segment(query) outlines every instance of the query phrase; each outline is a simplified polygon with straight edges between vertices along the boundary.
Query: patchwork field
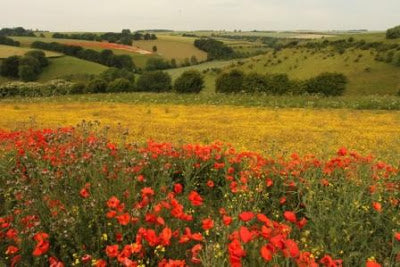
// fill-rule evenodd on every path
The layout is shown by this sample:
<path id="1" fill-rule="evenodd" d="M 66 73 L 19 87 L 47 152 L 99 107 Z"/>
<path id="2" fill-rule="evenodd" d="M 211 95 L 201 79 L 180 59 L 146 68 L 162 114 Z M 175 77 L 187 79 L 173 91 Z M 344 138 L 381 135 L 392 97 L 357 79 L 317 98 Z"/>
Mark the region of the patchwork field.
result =
<path id="1" fill-rule="evenodd" d="M 205 105 L 195 106 L 138 104 L 134 105 L 96 102 L 92 103 L 4 103 L 0 104 L 2 110 L 7 116 L 0 117 L 0 128 L 7 129 L 16 129 L 31 126 L 42 128 L 47 127 L 56 127 L 60 125 L 75 125 L 84 120 L 99 121 L 104 125 L 109 125 L 116 129 L 120 127 L 129 129 L 131 141 L 143 142 L 150 139 L 175 143 L 208 143 L 216 140 L 231 143 L 239 149 L 252 150 L 276 155 L 294 152 L 305 154 L 312 153 L 319 155 L 326 155 L 343 146 L 353 149 L 365 154 L 372 153 L 381 158 L 395 160 L 400 153 L 400 112 L 368 111 L 293 109 L 250 108 L 223 106 L 209 106 Z"/>

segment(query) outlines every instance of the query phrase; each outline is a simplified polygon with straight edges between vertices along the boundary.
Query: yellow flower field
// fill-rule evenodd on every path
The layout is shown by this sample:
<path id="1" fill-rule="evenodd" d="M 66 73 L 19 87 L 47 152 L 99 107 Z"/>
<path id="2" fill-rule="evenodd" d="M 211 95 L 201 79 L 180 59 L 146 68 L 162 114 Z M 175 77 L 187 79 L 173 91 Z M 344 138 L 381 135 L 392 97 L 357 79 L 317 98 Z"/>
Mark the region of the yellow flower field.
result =
<path id="1" fill-rule="evenodd" d="M 122 129 L 129 129 L 130 141 L 142 142 L 151 139 L 176 143 L 207 143 L 218 140 L 232 144 L 240 150 L 254 150 L 269 154 L 276 154 L 292 152 L 305 153 L 314 153 L 322 156 L 335 151 L 340 147 L 345 146 L 365 154 L 372 153 L 380 158 L 397 162 L 400 154 L 400 111 L 377 111 L 293 109 L 252 108 L 225 106 L 186 106 L 182 105 L 114 104 L 98 102 L 92 103 L 75 103 L 4 103 L 0 104 L 2 114 L 0 118 L 0 128 L 7 129 L 14 129 L 32 127 L 38 128 L 52 126 L 75 125 L 84 120 L 99 120 L 103 126 L 110 125 L 114 130 L 120 122 Z"/>

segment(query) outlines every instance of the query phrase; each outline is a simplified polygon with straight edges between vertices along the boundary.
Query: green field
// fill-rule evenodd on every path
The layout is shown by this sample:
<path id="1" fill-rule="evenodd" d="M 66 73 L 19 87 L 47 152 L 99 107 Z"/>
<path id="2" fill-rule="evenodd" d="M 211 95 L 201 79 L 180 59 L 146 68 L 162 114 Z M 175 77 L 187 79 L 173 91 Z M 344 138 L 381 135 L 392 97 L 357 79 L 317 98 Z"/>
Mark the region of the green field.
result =
<path id="1" fill-rule="evenodd" d="M 44 69 L 39 77 L 39 81 L 42 82 L 48 81 L 54 79 L 61 78 L 67 75 L 88 74 L 98 74 L 102 72 L 107 69 L 107 67 L 97 63 L 91 62 L 68 56 L 65 56 L 60 58 L 50 59 L 50 65 Z"/>
<path id="2" fill-rule="evenodd" d="M 287 73 L 290 78 L 304 80 L 315 76 L 323 72 L 339 72 L 345 74 L 349 80 L 348 88 L 345 94 L 352 95 L 377 94 L 394 94 L 398 92 L 400 88 L 400 81 L 398 78 L 400 74 L 400 68 L 396 66 L 374 60 L 375 53 L 370 50 L 348 50 L 343 54 L 335 53 L 328 49 L 318 52 L 313 52 L 306 49 L 284 49 L 274 55 L 272 52 L 245 60 L 240 63 L 230 68 L 240 69 L 246 72 L 269 73 Z"/>
<path id="3" fill-rule="evenodd" d="M 21 56 L 25 54 L 27 52 L 32 50 L 34 50 L 29 48 L 23 47 L 19 47 L 3 45 L 0 45 L 0 59 L 15 55 Z M 62 54 L 54 52 L 48 51 L 46 51 L 46 57 L 58 57 L 62 55 Z"/>
<path id="4" fill-rule="evenodd" d="M 140 48 L 148 51 L 152 51 L 153 46 L 157 46 L 158 49 L 157 53 L 146 55 L 128 51 L 116 49 L 110 49 L 116 54 L 129 54 L 132 58 L 136 66 L 141 68 L 145 67 L 147 60 L 153 57 L 161 57 L 169 60 L 175 58 L 179 64 L 181 62 L 187 58 L 189 59 L 195 55 L 198 61 L 203 61 L 207 59 L 207 54 L 204 52 L 196 48 L 193 44 L 195 38 L 190 38 L 177 36 L 163 35 L 159 35 L 157 40 L 144 41 L 144 40 L 134 42 L 134 46 L 138 46 Z M 51 34 L 47 34 L 47 38 L 33 37 L 13 37 L 13 39 L 19 41 L 23 47 L 30 47 L 31 43 L 35 41 L 67 43 L 76 43 L 83 46 L 86 42 L 91 49 L 99 51 L 103 50 L 104 48 L 95 46 L 97 42 L 81 40 L 61 39 L 50 38 Z"/>
<path id="5" fill-rule="evenodd" d="M 134 42 L 134 45 L 146 50 L 152 51 L 153 46 L 157 46 L 157 54 L 162 57 L 168 59 L 176 59 L 178 63 L 181 62 L 187 58 L 189 59 L 194 55 L 198 61 L 205 61 L 207 58 L 207 53 L 197 48 L 193 45 L 195 38 L 175 36 L 165 35 L 158 35 L 158 39 L 146 41 L 142 40 Z"/>

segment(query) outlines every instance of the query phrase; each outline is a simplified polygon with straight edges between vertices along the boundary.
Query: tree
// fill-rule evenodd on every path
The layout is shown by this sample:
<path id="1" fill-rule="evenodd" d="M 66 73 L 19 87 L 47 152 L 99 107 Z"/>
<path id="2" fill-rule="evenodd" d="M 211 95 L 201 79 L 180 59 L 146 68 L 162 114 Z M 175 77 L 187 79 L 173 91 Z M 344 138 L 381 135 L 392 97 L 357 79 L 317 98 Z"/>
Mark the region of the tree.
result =
<path id="1" fill-rule="evenodd" d="M 245 92 L 253 93 L 262 92 L 269 92 L 271 91 L 271 87 L 267 77 L 264 75 L 257 73 L 253 72 L 245 76 L 243 83 L 243 88 Z"/>
<path id="2" fill-rule="evenodd" d="M 36 80 L 38 75 L 35 71 L 34 68 L 28 65 L 20 65 L 18 69 L 18 74 L 21 80 L 25 82 L 34 81 Z"/>
<path id="3" fill-rule="evenodd" d="M 118 78 L 108 84 L 106 91 L 109 92 L 124 92 L 131 91 L 131 90 L 133 87 L 132 83 L 128 80 L 124 78 Z"/>
<path id="4" fill-rule="evenodd" d="M 389 39 L 395 39 L 400 38 L 400 25 L 395 27 L 394 27 L 387 30 L 386 34 L 386 38 Z"/>
<path id="5" fill-rule="evenodd" d="M 141 75 L 138 80 L 137 85 L 137 89 L 141 91 L 152 92 L 162 92 L 169 91 L 172 89 L 171 82 L 171 78 L 169 74 L 165 72 L 159 71 L 156 71 L 152 72 L 146 72 Z"/>
<path id="6" fill-rule="evenodd" d="M 97 78 L 89 82 L 88 86 L 86 88 L 86 93 L 102 93 L 106 92 L 107 87 L 107 83 L 102 79 Z"/>
<path id="7" fill-rule="evenodd" d="M 240 92 L 243 88 L 243 84 L 244 78 L 245 76 L 243 72 L 238 70 L 232 70 L 228 73 L 222 73 L 216 80 L 216 91 L 221 93 L 225 93 Z"/>
<path id="8" fill-rule="evenodd" d="M 152 50 L 154 53 L 157 52 L 158 48 L 157 50 L 157 46 L 153 46 Z"/>
<path id="9" fill-rule="evenodd" d="M 307 81 L 305 85 L 305 89 L 308 93 L 315 94 L 322 94 L 326 96 L 335 96 L 342 95 L 346 88 L 346 83 L 347 85 L 348 80 L 344 74 L 338 73 L 329 73 L 325 72 L 327 73 L 322 73 L 316 77 L 312 78 Z"/>
<path id="10" fill-rule="evenodd" d="M 145 69 L 148 71 L 159 70 L 161 70 L 169 68 L 170 66 L 169 62 L 161 58 L 149 58 L 147 61 Z"/>
<path id="11" fill-rule="evenodd" d="M 110 67 L 112 68 L 109 68 L 100 74 L 100 77 L 104 80 L 108 82 L 111 82 L 117 79 L 122 78 L 126 79 L 127 80 L 132 83 L 134 83 L 135 79 L 134 73 L 126 69 L 119 69 L 114 67 Z"/>
<path id="12" fill-rule="evenodd" d="M 5 59 L 4 60 L 1 65 L 0 72 L 1 76 L 11 77 L 13 78 L 17 78 L 20 76 L 18 75 L 19 61 L 20 57 L 18 56 L 12 56 Z"/>
<path id="13" fill-rule="evenodd" d="M 181 76 L 177 78 L 174 84 L 174 88 L 176 92 L 181 93 L 199 93 L 204 87 L 204 78 L 202 74 L 199 71 L 195 70 L 189 70 L 184 72 Z"/>
<path id="14" fill-rule="evenodd" d="M 41 68 L 48 66 L 49 62 L 47 58 L 46 57 L 45 53 L 41 50 L 34 50 L 30 51 L 27 51 L 29 52 L 25 53 L 26 56 L 30 56 L 35 58 L 39 61 L 40 65 Z"/>

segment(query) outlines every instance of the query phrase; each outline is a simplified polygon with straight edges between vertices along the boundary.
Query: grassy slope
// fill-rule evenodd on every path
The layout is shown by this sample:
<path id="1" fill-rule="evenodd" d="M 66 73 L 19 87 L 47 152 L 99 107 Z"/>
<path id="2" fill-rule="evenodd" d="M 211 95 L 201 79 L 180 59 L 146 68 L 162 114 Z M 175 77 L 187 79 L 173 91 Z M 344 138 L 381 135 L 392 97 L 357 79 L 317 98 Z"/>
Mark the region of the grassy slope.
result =
<path id="1" fill-rule="evenodd" d="M 42 82 L 62 77 L 63 76 L 73 74 L 80 74 L 84 73 L 91 74 L 98 74 L 107 69 L 107 67 L 100 64 L 95 63 L 75 58 L 74 57 L 64 56 L 65 57 L 50 59 L 50 66 L 45 68 L 39 78 L 39 82 Z"/>
<path id="2" fill-rule="evenodd" d="M 115 49 L 110 49 L 116 54 L 129 54 L 132 58 L 136 66 L 143 68 L 146 64 L 147 60 L 152 57 L 162 57 L 168 59 L 176 58 L 179 63 L 186 58 L 190 59 L 193 55 L 197 57 L 198 61 L 204 61 L 207 57 L 206 53 L 196 48 L 193 44 L 194 38 L 165 35 L 159 35 L 158 40 L 150 41 L 135 41 L 134 45 L 146 50 L 152 51 L 153 46 L 157 46 L 158 49 L 157 54 L 146 55 Z M 90 41 L 63 39 L 56 39 L 49 37 L 44 38 L 36 37 L 13 37 L 13 39 L 20 41 L 22 46 L 29 47 L 31 43 L 38 40 L 43 42 L 78 43 L 94 43 Z M 92 49 L 99 51 L 105 49 L 104 48 L 89 47 Z"/>
<path id="3" fill-rule="evenodd" d="M 4 45 L 0 45 L 0 58 L 4 58 L 15 55 L 21 56 L 25 54 L 27 52 L 34 49 L 30 49 L 25 47 L 17 47 Z M 57 57 L 62 55 L 60 54 L 55 52 L 47 51 L 45 52 L 47 57 Z"/>
<path id="4" fill-rule="evenodd" d="M 207 58 L 207 53 L 196 48 L 193 44 L 195 38 L 182 37 L 178 36 L 162 35 L 158 35 L 158 40 L 145 41 L 143 40 L 134 42 L 134 46 L 135 45 L 145 50 L 152 51 L 153 46 L 157 46 L 157 54 L 164 58 L 169 59 L 175 58 L 178 62 L 182 62 L 186 58 L 190 59 L 192 56 L 196 56 L 198 61 L 205 61 Z"/>
<path id="5" fill-rule="evenodd" d="M 354 50 L 349 50 L 340 56 L 337 52 L 332 56 L 332 51 L 328 50 L 318 52 L 313 54 L 305 49 L 286 49 L 276 54 L 276 59 L 271 52 L 265 55 L 258 56 L 245 61 L 245 64 L 235 67 L 247 72 L 254 71 L 260 73 L 288 73 L 289 77 L 295 79 L 306 79 L 317 75 L 322 72 L 340 72 L 345 74 L 350 80 L 346 94 L 351 95 L 376 94 L 394 94 L 398 92 L 400 84 L 398 78 L 400 74 L 400 68 L 390 64 L 379 62 L 374 60 L 375 54 L 370 51 Z M 278 63 L 279 60 L 283 62 Z"/>

